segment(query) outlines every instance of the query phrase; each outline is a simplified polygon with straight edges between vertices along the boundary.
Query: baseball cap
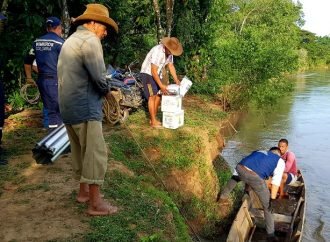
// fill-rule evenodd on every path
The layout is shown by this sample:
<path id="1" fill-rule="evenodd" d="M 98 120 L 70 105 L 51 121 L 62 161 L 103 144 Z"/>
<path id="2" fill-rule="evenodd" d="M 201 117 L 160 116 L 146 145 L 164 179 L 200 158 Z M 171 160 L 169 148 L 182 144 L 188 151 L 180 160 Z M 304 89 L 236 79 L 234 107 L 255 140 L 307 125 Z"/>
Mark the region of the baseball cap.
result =
<path id="1" fill-rule="evenodd" d="M 1 12 L 0 15 L 0 20 L 4 20 L 7 19 Z"/>
<path id="2" fill-rule="evenodd" d="M 56 17 L 48 17 L 46 21 L 46 25 L 50 27 L 56 27 L 60 25 L 61 23 L 60 19 L 59 19 Z"/>

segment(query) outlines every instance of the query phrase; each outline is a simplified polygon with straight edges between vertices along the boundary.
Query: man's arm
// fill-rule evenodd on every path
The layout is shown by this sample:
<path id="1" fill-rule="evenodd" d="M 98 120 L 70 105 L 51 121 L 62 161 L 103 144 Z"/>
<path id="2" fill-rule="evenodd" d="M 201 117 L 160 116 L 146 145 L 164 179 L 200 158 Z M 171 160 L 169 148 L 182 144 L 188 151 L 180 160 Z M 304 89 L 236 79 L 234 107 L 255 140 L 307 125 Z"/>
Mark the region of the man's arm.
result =
<path id="1" fill-rule="evenodd" d="M 31 80 L 32 78 L 32 65 L 28 64 L 24 64 L 24 68 L 25 74 L 27 80 Z"/>
<path id="2" fill-rule="evenodd" d="M 27 82 L 34 82 L 33 78 L 32 77 L 32 72 L 33 68 L 32 66 L 35 59 L 34 49 L 32 48 L 26 56 L 25 55 L 24 62 L 24 69 Z"/>
<path id="3" fill-rule="evenodd" d="M 280 158 L 274 171 L 271 184 L 272 184 L 271 193 L 271 199 L 276 199 L 278 190 L 281 183 L 282 178 L 285 167 L 285 163 L 283 159 L 281 158 Z"/>
<path id="4" fill-rule="evenodd" d="M 174 80 L 177 85 L 180 85 L 180 82 L 177 76 L 175 67 L 173 63 L 168 63 L 168 67 L 171 74 Z"/>
<path id="5" fill-rule="evenodd" d="M 95 88 L 101 93 L 101 95 L 105 96 L 109 94 L 110 88 L 109 84 L 106 79 L 106 70 L 104 61 L 103 56 L 103 51 L 102 46 L 100 40 L 96 37 L 92 37 L 94 38 L 89 38 L 87 42 L 86 40 L 81 48 L 83 55 L 83 57 L 84 65 L 87 70 L 88 71 L 90 80 L 95 84 Z"/>
<path id="6" fill-rule="evenodd" d="M 151 64 L 151 73 L 154 80 L 155 80 L 162 92 L 162 94 L 166 94 L 165 95 L 168 93 L 167 88 L 167 86 L 162 83 L 158 74 L 158 66 L 154 64 Z"/>

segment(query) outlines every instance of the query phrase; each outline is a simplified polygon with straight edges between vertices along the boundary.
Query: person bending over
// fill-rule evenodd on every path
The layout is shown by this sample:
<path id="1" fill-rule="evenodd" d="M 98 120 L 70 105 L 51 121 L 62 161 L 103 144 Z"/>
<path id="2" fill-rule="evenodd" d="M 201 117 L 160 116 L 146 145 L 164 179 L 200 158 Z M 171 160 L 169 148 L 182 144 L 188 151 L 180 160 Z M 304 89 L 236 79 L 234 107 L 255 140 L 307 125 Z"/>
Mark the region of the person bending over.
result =
<path id="1" fill-rule="evenodd" d="M 173 56 L 180 56 L 183 51 L 182 45 L 178 39 L 174 37 L 166 37 L 160 40 L 160 44 L 153 47 L 148 53 L 142 65 L 141 70 L 141 78 L 144 86 L 144 90 L 145 96 L 148 101 L 148 108 L 150 116 L 150 123 L 151 127 L 156 128 L 162 127 L 161 122 L 156 119 L 161 97 L 159 91 L 163 94 L 167 95 L 167 86 L 162 83 L 163 71 L 167 65 L 170 72 L 176 84 L 179 86 L 180 82 L 177 76 L 175 67 L 174 65 Z"/>

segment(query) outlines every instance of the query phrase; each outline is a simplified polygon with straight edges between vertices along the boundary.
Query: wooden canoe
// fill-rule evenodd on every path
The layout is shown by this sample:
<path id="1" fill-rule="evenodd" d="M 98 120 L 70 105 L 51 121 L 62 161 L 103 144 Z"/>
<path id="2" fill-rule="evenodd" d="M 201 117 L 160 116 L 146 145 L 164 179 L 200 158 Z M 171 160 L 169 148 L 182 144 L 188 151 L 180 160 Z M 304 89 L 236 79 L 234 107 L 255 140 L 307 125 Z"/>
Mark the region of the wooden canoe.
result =
<path id="1" fill-rule="evenodd" d="M 301 242 L 302 238 L 304 225 L 306 204 L 305 197 L 305 188 L 303 176 L 299 175 L 298 179 L 293 185 L 287 185 L 286 190 L 290 197 L 283 199 L 277 199 L 274 204 L 273 208 L 273 212 L 275 224 L 275 233 L 280 241 L 291 242 Z M 244 195 L 242 204 L 233 222 L 227 238 L 227 242 L 241 242 L 266 241 L 266 235 L 263 209 L 258 197 L 252 189 L 246 194 Z"/>

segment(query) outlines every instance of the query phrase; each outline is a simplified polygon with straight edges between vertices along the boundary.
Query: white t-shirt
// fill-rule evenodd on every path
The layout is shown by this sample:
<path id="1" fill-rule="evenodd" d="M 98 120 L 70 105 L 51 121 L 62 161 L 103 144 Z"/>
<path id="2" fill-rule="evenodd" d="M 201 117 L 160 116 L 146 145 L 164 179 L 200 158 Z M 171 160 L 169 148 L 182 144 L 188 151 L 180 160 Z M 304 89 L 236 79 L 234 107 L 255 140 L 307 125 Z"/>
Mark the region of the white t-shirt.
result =
<path id="1" fill-rule="evenodd" d="M 145 73 L 148 74 L 152 76 L 151 69 L 151 64 L 153 64 L 157 66 L 158 67 L 157 72 L 161 79 L 162 75 L 162 71 L 163 67 L 169 63 L 173 63 L 173 55 L 169 55 L 166 60 L 165 49 L 165 48 L 163 44 L 159 44 L 159 45 L 154 46 L 148 53 L 142 65 L 141 69 L 141 73 Z"/>
<path id="2" fill-rule="evenodd" d="M 272 179 L 271 184 L 273 184 L 277 186 L 280 186 L 283 174 L 285 167 L 285 161 L 281 158 L 280 158 L 274 171 Z"/>

